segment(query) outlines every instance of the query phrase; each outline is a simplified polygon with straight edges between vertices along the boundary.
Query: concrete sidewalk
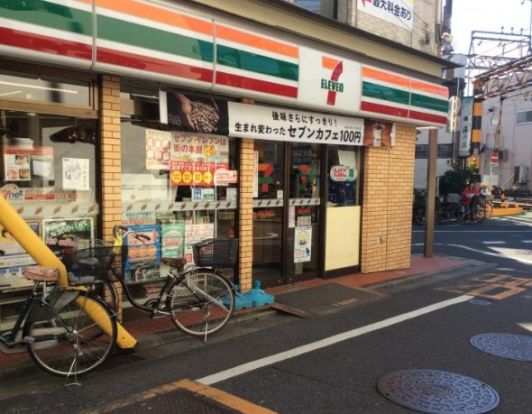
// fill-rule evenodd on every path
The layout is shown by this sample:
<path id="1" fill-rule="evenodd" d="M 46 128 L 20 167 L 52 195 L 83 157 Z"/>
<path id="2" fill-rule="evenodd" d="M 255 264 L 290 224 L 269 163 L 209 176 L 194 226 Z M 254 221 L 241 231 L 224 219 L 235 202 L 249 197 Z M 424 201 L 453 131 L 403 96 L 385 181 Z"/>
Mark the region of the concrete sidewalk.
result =
<path id="1" fill-rule="evenodd" d="M 470 260 L 437 256 L 430 258 L 413 255 L 410 268 L 401 270 L 386 271 L 367 274 L 358 273 L 329 279 L 323 279 L 319 278 L 303 282 L 266 289 L 267 292 L 276 296 L 282 296 L 289 293 L 307 290 L 311 303 L 313 295 L 320 296 L 320 287 L 326 290 L 334 286 L 340 286 L 353 289 L 363 288 L 413 276 L 420 277 L 432 275 L 436 273 L 456 270 L 470 265 Z M 185 336 L 176 329 L 170 318 L 166 317 L 151 319 L 144 313 L 131 309 L 125 315 L 124 326 L 132 335 L 136 337 L 141 345 L 148 343 L 150 347 L 155 346 L 159 343 L 165 343 L 176 341 Z M 25 351 L 21 353 L 7 354 L 0 353 L 0 369 L 9 371 L 16 370 L 18 366 L 22 367 L 33 364 Z M 267 306 L 258 308 L 246 309 L 235 312 L 231 322 L 233 323 L 243 319 L 248 319 L 264 312 L 275 312 L 272 307 Z M 292 312 L 287 312 L 298 315 L 297 308 Z M 297 316 L 305 316 L 304 312 Z"/>

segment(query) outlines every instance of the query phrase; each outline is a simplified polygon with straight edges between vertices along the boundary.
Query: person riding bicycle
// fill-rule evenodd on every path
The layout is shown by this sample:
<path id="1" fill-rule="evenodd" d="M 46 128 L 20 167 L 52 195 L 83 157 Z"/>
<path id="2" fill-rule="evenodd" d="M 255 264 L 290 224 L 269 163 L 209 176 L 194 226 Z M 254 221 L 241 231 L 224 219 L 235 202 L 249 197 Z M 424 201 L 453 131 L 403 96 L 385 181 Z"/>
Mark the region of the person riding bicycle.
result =
<path id="1" fill-rule="evenodd" d="M 466 206 L 468 214 L 468 220 L 473 221 L 473 208 L 475 204 L 475 200 L 480 194 L 478 186 L 474 182 L 469 182 L 466 187 L 462 194 L 464 205 Z"/>

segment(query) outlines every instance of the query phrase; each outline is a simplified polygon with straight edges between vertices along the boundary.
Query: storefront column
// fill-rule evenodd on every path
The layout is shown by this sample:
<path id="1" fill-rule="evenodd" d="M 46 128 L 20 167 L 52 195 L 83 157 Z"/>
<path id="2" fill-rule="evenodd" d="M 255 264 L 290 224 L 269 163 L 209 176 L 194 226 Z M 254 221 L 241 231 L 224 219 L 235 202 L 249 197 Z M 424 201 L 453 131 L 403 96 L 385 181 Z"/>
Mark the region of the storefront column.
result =
<path id="1" fill-rule="evenodd" d="M 100 98 L 100 106 L 101 110 L 100 121 L 101 151 L 101 188 L 102 194 L 100 218 L 101 218 L 103 237 L 106 240 L 112 240 L 112 227 L 121 223 L 121 160 L 120 117 L 120 77 L 104 75 L 101 79 Z"/>
<path id="2" fill-rule="evenodd" d="M 394 148 L 372 147 L 365 148 L 364 168 L 362 224 L 361 272 L 365 273 L 406 268 L 410 267 L 412 213 L 416 131 L 414 126 L 402 124 L 396 124 L 396 133 L 395 144 Z"/>
<path id="3" fill-rule="evenodd" d="M 240 288 L 243 292 L 249 290 L 252 286 L 253 237 L 253 185 L 254 179 L 253 175 L 254 153 L 254 141 L 251 139 L 242 139 L 240 142 L 240 160 L 239 183 L 239 220 L 240 224 L 239 231 L 239 278 Z"/>

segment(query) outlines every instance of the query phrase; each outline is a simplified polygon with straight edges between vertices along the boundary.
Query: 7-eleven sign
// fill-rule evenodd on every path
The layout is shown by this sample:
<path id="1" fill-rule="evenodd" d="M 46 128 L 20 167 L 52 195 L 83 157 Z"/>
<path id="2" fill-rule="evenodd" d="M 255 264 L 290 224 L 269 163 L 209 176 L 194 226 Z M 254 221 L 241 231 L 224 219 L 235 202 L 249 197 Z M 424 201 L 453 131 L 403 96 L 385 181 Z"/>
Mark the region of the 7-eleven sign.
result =
<path id="1" fill-rule="evenodd" d="M 360 105 L 361 75 L 361 68 L 359 63 L 342 57 L 331 55 L 312 49 L 300 47 L 300 73 L 298 97 L 297 102 L 303 106 L 334 112 L 352 112 L 357 110 Z"/>
<path id="2" fill-rule="evenodd" d="M 330 75 L 329 79 L 321 79 L 321 88 L 328 90 L 327 99 L 327 105 L 335 105 L 336 101 L 336 97 L 337 93 L 344 93 L 344 84 L 340 82 L 340 78 L 343 73 L 343 61 L 332 58 L 331 57 L 323 56 L 322 59 L 322 66 L 326 69 L 330 70 Z"/>

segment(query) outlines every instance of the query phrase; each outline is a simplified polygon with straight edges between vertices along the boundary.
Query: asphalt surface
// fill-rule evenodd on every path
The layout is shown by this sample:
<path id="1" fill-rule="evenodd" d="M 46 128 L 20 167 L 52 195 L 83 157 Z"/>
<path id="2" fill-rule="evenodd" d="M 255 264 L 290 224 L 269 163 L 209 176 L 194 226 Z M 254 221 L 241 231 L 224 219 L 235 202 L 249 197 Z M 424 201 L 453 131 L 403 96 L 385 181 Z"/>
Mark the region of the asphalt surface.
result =
<path id="1" fill-rule="evenodd" d="M 403 413 L 412 412 L 385 399 L 376 389 L 377 380 L 386 373 L 407 369 L 437 369 L 470 376 L 486 383 L 499 392 L 501 402 L 495 413 L 532 413 L 532 363 L 515 361 L 486 354 L 470 345 L 470 339 L 477 334 L 495 332 L 532 335 L 532 266 L 526 262 L 531 260 L 532 220 L 525 216 L 525 221 L 499 220 L 483 225 L 470 224 L 437 226 L 435 253 L 476 259 L 466 269 L 417 278 L 409 278 L 372 288 L 372 293 L 379 293 L 379 299 L 365 302 L 308 319 L 302 319 L 281 314 L 267 314 L 262 318 L 234 324 L 204 344 L 194 339 L 181 337 L 141 347 L 134 353 L 115 356 L 101 369 L 82 379 L 82 386 L 65 388 L 62 380 L 41 373 L 34 367 L 0 376 L 0 413 L 73 413 L 100 407 L 117 399 L 139 394 L 145 390 L 185 378 L 201 380 L 261 358 L 272 356 L 342 333 L 399 317 L 397 322 L 293 357 L 263 365 L 259 364 L 248 372 L 208 384 L 231 394 L 281 413 Z M 441 302 L 454 299 L 476 290 L 489 299 L 489 305 L 483 306 L 466 301 L 402 321 L 400 315 Z M 414 227 L 413 252 L 421 252 L 423 235 L 421 227 Z"/>
<path id="2" fill-rule="evenodd" d="M 522 215 L 494 218 L 484 223 L 449 223 L 435 226 L 434 247 L 434 254 L 472 258 L 479 260 L 497 263 L 500 270 L 509 274 L 525 274 L 532 275 L 532 210 Z M 413 226 L 413 252 L 421 254 L 423 250 L 424 226 Z"/>

